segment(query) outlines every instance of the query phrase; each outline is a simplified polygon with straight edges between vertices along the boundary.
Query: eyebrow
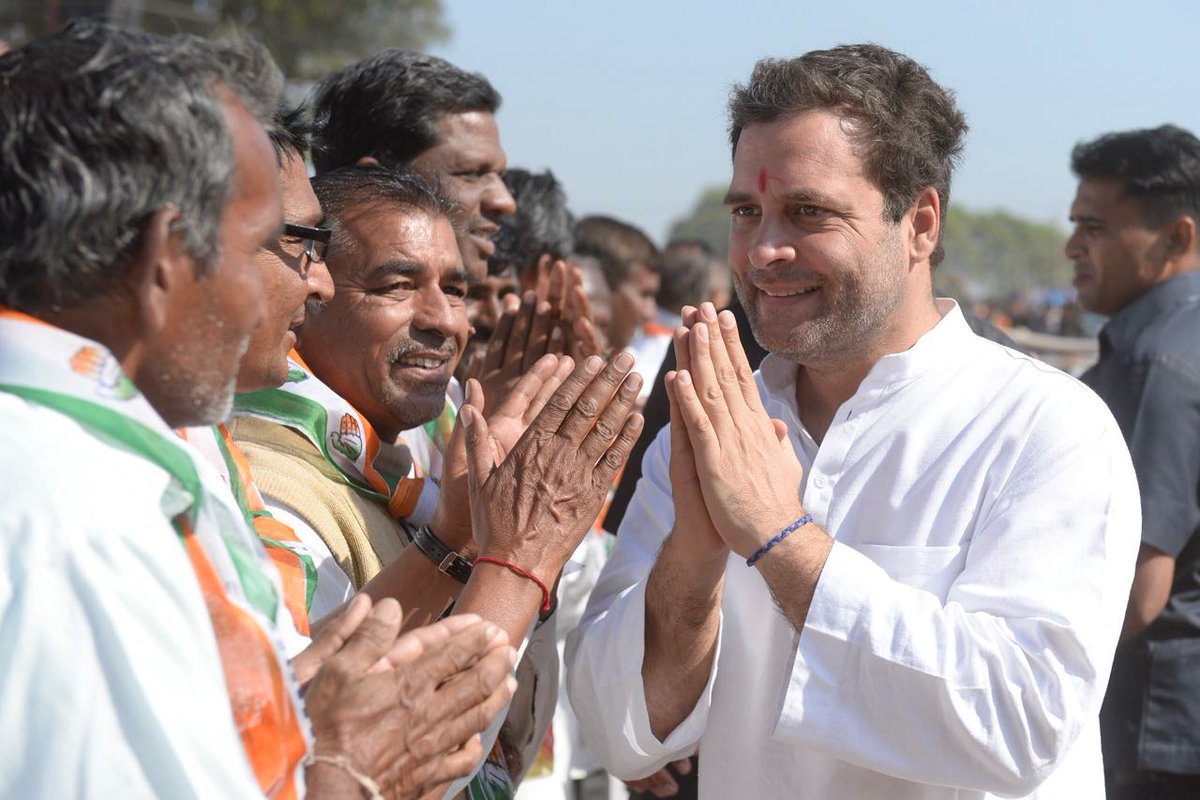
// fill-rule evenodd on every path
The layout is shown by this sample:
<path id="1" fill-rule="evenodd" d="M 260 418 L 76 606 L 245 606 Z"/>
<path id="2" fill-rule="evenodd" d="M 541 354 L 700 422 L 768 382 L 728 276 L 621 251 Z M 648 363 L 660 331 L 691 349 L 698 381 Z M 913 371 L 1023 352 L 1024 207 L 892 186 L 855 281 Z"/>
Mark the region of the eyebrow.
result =
<path id="1" fill-rule="evenodd" d="M 1073 223 L 1104 223 L 1105 221 L 1102 217 L 1084 214 L 1078 215 L 1071 215 L 1068 220 Z"/>
<path id="2" fill-rule="evenodd" d="M 428 271 L 427 267 L 416 262 L 402 261 L 388 261 L 374 267 L 370 273 L 372 277 L 380 276 L 384 274 L 405 277 L 411 277 L 423 274 Z M 442 282 L 447 282 L 471 284 L 473 278 L 467 270 L 460 268 L 447 275 L 443 276 Z"/>
<path id="3" fill-rule="evenodd" d="M 835 207 L 840 205 L 830 196 L 818 192 L 806 190 L 793 190 L 783 194 L 782 198 L 786 201 L 794 203 L 810 204 L 822 206 Z M 753 202 L 755 198 L 748 193 L 730 190 L 723 199 L 723 205 L 730 206 Z"/>

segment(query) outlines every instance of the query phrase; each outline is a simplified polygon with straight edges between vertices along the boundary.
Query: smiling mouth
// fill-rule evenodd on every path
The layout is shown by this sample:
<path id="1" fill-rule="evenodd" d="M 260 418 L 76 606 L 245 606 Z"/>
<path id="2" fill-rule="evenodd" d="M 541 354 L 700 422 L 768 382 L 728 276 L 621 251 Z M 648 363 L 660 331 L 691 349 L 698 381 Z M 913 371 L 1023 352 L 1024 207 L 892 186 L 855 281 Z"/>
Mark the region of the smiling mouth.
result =
<path id="1" fill-rule="evenodd" d="M 434 370 L 444 367 L 448 362 L 450 358 L 441 358 L 410 356 L 395 358 L 392 363 L 397 366 Z"/>
<path id="2" fill-rule="evenodd" d="M 769 289 L 758 286 L 758 291 L 765 296 L 773 298 L 782 298 L 802 296 L 812 294 L 819 290 L 819 286 L 794 289 Z"/>

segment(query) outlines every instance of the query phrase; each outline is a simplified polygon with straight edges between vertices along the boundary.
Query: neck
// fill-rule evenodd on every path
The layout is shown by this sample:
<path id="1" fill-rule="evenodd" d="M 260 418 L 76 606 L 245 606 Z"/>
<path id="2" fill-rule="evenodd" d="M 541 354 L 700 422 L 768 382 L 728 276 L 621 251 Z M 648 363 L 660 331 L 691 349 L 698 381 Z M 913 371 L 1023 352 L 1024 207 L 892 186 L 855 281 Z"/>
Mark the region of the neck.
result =
<path id="1" fill-rule="evenodd" d="M 806 429 L 818 444 L 823 440 L 840 406 L 853 396 L 876 363 L 884 356 L 908 350 L 941 320 L 941 316 L 931 295 L 908 313 L 901 309 L 894 319 L 894 324 L 885 329 L 880 337 L 862 350 L 800 364 L 795 383 L 795 396 L 800 417 Z"/>
<path id="2" fill-rule="evenodd" d="M 124 373 L 136 382 L 136 377 L 144 355 L 144 343 L 137 334 L 135 321 L 136 313 L 129 305 L 109 296 L 102 296 L 89 300 L 85 305 L 64 309 L 40 309 L 27 312 L 31 315 L 59 328 L 95 341 L 105 346 L 119 362 Z"/>

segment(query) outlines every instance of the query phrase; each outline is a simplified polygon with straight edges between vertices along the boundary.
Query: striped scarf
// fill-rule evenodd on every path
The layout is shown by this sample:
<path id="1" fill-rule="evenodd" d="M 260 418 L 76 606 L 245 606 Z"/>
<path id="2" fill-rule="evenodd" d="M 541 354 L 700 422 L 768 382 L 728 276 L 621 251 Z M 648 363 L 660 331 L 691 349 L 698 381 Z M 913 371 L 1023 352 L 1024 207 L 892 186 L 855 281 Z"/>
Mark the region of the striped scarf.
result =
<path id="1" fill-rule="evenodd" d="M 192 499 L 189 508 L 171 519 L 194 570 L 212 622 L 233 713 L 246 755 L 267 798 L 298 798 L 303 790 L 303 759 L 312 741 L 292 672 L 277 633 L 278 622 L 286 620 L 278 577 L 256 536 L 209 465 L 170 430 L 121 369 L 118 360 L 100 344 L 0 306 L 0 390 L 68 416 L 105 443 L 156 464 Z"/>
<path id="2" fill-rule="evenodd" d="M 401 437 L 412 453 L 412 467 L 406 476 L 387 476 L 374 466 L 382 448 L 393 446 L 382 443 L 366 418 L 314 375 L 296 352 L 289 356 L 288 376 L 283 386 L 240 395 L 235 400 L 235 415 L 245 415 L 284 425 L 307 438 L 350 485 L 387 507 L 393 518 L 406 520 L 415 525 L 425 524 L 430 520 L 437 505 L 438 490 L 435 482 L 427 477 L 440 438 L 444 444 L 440 427 L 433 428 L 438 437 L 430 436 L 433 447 L 407 432 Z M 440 472 L 440 454 L 436 465 Z"/>

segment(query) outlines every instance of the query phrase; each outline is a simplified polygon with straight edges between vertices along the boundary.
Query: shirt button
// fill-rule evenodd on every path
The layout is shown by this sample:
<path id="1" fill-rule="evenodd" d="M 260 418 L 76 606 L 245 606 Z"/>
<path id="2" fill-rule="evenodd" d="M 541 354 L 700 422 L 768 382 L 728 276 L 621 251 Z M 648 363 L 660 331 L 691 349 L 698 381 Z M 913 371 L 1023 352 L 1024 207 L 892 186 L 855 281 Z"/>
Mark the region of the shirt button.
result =
<path id="1" fill-rule="evenodd" d="M 826 479 L 822 476 L 817 476 L 814 481 L 815 486 L 818 488 L 824 488 L 826 484 Z"/>

